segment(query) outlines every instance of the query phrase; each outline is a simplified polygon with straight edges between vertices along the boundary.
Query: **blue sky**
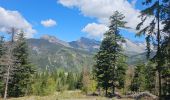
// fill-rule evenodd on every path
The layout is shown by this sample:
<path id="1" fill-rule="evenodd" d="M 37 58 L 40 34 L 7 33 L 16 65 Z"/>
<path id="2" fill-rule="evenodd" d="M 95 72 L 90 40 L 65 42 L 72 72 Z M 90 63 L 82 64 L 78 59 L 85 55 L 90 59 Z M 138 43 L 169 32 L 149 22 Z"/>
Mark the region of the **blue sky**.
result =
<path id="1" fill-rule="evenodd" d="M 74 5 L 68 6 L 65 2 L 65 0 L 59 0 L 64 2 L 60 3 L 56 0 L 0 0 L 0 7 L 4 8 L 6 10 L 12 11 L 16 11 L 29 23 L 30 23 L 32 29 L 36 30 L 36 32 L 33 36 L 34 38 L 38 38 L 45 34 L 53 35 L 62 40 L 69 41 L 77 40 L 79 38 L 83 36 L 84 37 L 88 37 L 98 39 L 102 38 L 100 37 L 96 37 L 88 34 L 89 31 L 82 31 L 83 27 L 84 28 L 90 23 L 104 24 L 105 26 L 104 22 L 100 22 L 101 17 L 94 14 L 86 14 L 88 13 L 83 10 L 84 5 L 80 5 L 83 6 L 79 8 L 79 5 Z M 144 37 L 139 38 L 135 37 L 135 35 L 133 31 L 121 31 L 122 35 L 126 38 L 128 38 L 134 41 L 143 41 L 144 39 Z M 55 25 L 51 27 L 46 27 L 41 24 L 41 21 L 45 21 L 49 19 L 53 19 L 52 20 L 56 21 L 56 25 Z M 138 9 L 142 9 L 141 0 L 137 0 L 136 5 L 135 4 L 134 10 Z M 130 3 L 133 1 L 131 0 L 127 1 Z M 135 2 L 136 0 L 132 0 Z"/>

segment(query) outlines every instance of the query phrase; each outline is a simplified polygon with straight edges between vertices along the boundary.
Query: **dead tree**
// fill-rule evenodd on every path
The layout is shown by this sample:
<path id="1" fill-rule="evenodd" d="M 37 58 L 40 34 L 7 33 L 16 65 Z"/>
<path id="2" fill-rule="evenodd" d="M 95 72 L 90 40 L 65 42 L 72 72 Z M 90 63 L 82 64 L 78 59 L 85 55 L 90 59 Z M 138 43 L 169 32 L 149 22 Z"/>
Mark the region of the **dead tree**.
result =
<path id="1" fill-rule="evenodd" d="M 16 61 L 14 56 L 13 55 L 13 50 L 15 46 L 14 39 L 14 35 L 15 37 L 16 30 L 15 28 L 11 28 L 11 30 L 9 34 L 11 34 L 11 41 L 6 43 L 5 45 L 4 43 L 4 48 L 6 48 L 5 55 L 4 53 L 0 59 L 0 62 L 2 67 L 1 68 L 2 74 L 3 72 L 2 76 L 4 80 L 5 89 L 4 90 L 4 100 L 7 100 L 8 88 L 9 83 L 12 78 L 11 76 L 12 76 L 15 69 L 15 61 Z"/>

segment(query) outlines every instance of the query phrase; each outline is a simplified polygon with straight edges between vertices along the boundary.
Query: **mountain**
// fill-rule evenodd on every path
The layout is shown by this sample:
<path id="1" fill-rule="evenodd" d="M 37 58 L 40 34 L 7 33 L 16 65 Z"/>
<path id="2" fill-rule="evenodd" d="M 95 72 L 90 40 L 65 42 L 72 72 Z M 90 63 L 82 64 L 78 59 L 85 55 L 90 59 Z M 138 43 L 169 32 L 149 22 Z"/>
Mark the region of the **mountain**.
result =
<path id="1" fill-rule="evenodd" d="M 129 65 L 134 65 L 138 63 L 139 62 L 143 62 L 144 64 L 147 60 L 146 55 L 148 53 L 145 52 L 140 54 L 134 55 L 129 57 L 127 62 L 128 62 Z M 150 56 L 150 58 L 154 57 L 155 54 L 157 54 L 153 51 L 151 51 Z"/>
<path id="2" fill-rule="evenodd" d="M 122 43 L 122 45 L 124 52 L 127 56 L 131 56 L 140 54 L 145 52 L 146 51 L 145 48 L 146 47 L 145 43 L 139 42 L 134 42 L 128 39 L 125 39 L 126 42 L 124 43 Z"/>
<path id="3" fill-rule="evenodd" d="M 99 49 L 101 41 L 100 43 L 100 41 L 96 41 L 96 40 L 83 37 L 82 36 L 79 40 L 75 41 L 69 42 L 70 46 L 71 46 L 78 49 L 85 50 L 91 52 L 95 52 Z"/>
<path id="4" fill-rule="evenodd" d="M 60 68 L 64 69 L 68 71 L 81 71 L 83 67 L 85 67 L 92 68 L 92 67 L 94 64 L 94 55 L 99 49 L 101 42 L 96 40 L 83 37 L 76 41 L 68 42 L 63 41 L 53 36 L 44 35 L 39 39 L 29 39 L 27 40 L 29 48 L 30 48 L 30 58 L 33 63 L 33 64 L 37 66 L 39 70 L 48 70 L 52 71 L 52 70 Z M 145 61 L 146 59 L 145 54 L 146 56 L 145 47 L 145 43 L 139 42 L 134 42 L 128 39 L 126 39 L 126 42 L 121 44 L 124 50 L 124 54 L 128 56 L 128 58 L 129 58 L 127 62 L 130 64 L 134 64 L 139 61 Z"/>
<path id="5" fill-rule="evenodd" d="M 96 41 L 96 40 L 83 37 L 82 36 L 79 40 L 70 42 L 69 43 L 71 47 L 79 49 L 88 51 L 89 52 L 94 52 L 98 51 L 100 47 L 101 41 Z M 145 52 L 146 51 L 145 48 L 146 47 L 145 43 L 141 42 L 134 42 L 128 39 L 125 39 L 126 42 L 125 43 L 121 43 L 121 44 L 123 48 L 124 53 L 129 56 L 140 54 Z"/>
<path id="6" fill-rule="evenodd" d="M 69 43 L 66 42 L 56 38 L 55 36 L 45 35 L 43 35 L 43 36 L 39 38 L 49 41 L 50 43 L 59 44 L 64 45 L 62 46 L 70 47 Z"/>
<path id="7" fill-rule="evenodd" d="M 87 67 L 92 68 L 93 63 L 93 54 L 90 53 L 82 50 L 76 49 L 71 47 L 67 47 L 62 44 L 61 44 L 54 42 L 54 43 L 49 41 L 49 40 L 44 39 L 40 38 L 42 39 L 28 39 L 27 42 L 30 49 L 30 59 L 33 63 L 34 65 L 38 67 L 38 70 L 47 70 L 52 71 L 52 70 L 61 68 L 66 70 L 69 71 L 79 71 L 83 68 L 81 67 Z"/>

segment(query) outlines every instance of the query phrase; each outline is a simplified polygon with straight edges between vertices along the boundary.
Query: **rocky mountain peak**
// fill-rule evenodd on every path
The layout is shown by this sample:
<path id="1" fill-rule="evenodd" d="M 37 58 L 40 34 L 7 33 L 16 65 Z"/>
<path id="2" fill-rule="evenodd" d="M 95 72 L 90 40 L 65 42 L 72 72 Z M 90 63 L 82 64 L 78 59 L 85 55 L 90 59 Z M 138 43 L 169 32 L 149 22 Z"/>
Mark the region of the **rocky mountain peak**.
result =
<path id="1" fill-rule="evenodd" d="M 43 35 L 42 37 L 41 35 L 41 39 L 47 40 L 51 43 L 60 44 L 67 47 L 70 47 L 69 43 L 66 42 L 59 39 L 54 36 L 47 35 Z"/>

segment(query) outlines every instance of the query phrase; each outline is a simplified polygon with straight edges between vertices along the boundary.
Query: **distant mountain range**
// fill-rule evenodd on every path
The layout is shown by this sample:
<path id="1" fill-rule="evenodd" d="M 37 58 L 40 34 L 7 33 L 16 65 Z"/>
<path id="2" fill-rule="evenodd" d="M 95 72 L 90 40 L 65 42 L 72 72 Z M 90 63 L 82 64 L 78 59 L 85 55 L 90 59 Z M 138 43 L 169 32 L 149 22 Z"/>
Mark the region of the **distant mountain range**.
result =
<path id="1" fill-rule="evenodd" d="M 70 46 L 74 48 L 84 50 L 90 52 L 97 52 L 99 49 L 101 41 L 100 43 L 100 41 L 96 41 L 96 40 L 83 37 L 82 36 L 79 40 L 75 41 L 69 42 Z"/>
<path id="2" fill-rule="evenodd" d="M 96 40 L 83 37 L 82 37 L 76 41 L 68 42 L 66 42 L 56 38 L 57 37 L 47 35 L 45 35 L 40 38 L 41 39 L 28 39 L 27 41 L 30 48 L 30 52 L 31 56 L 30 57 L 32 62 L 37 66 L 39 70 L 48 70 L 52 71 L 52 70 L 60 68 L 64 69 L 68 71 L 81 71 L 83 67 L 85 67 L 92 68 L 92 67 L 94 63 L 94 55 L 99 49 L 101 42 L 102 41 L 96 41 Z M 134 64 L 139 61 L 145 61 L 146 59 L 145 54 L 146 56 L 145 49 L 145 43 L 139 42 L 132 42 L 132 41 L 128 39 L 124 39 L 127 41 L 125 43 L 121 44 L 124 50 L 124 54 L 128 56 L 129 57 L 128 62 L 130 64 Z"/>

